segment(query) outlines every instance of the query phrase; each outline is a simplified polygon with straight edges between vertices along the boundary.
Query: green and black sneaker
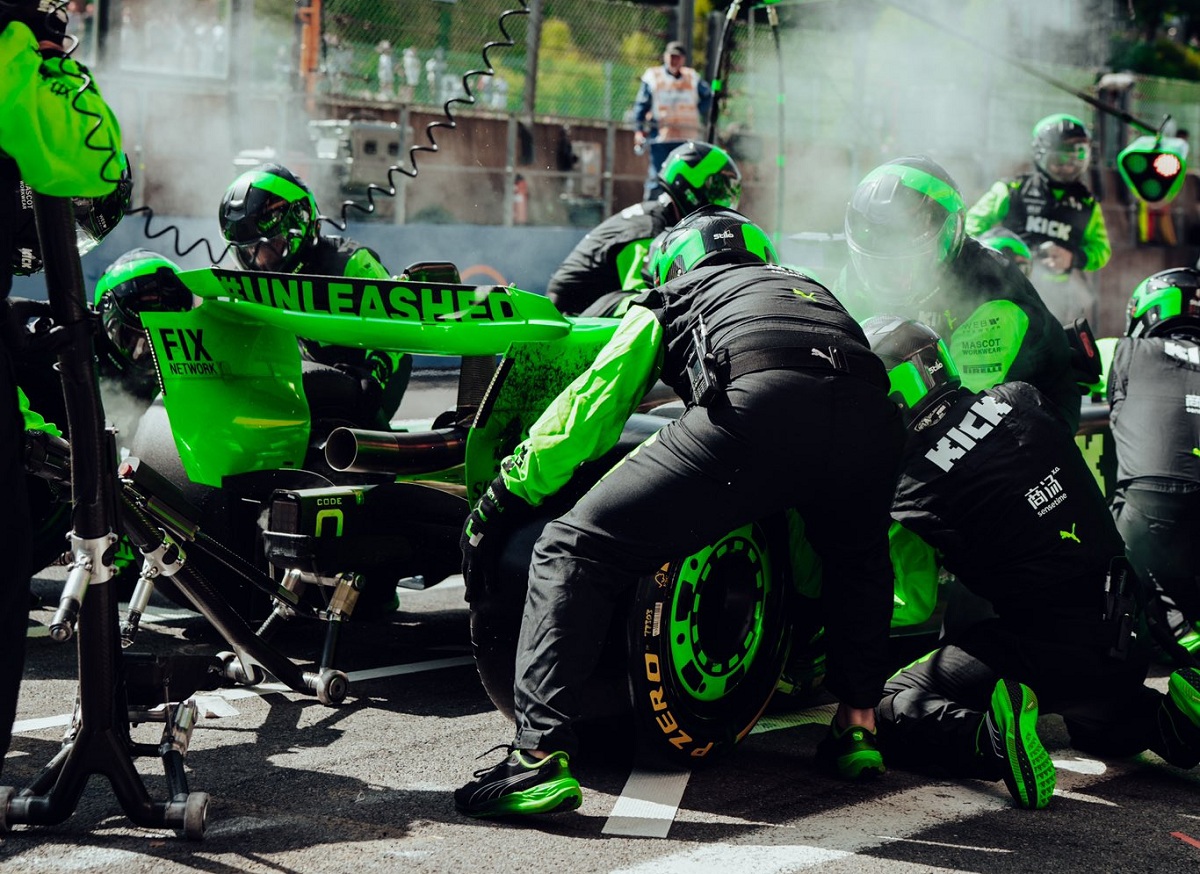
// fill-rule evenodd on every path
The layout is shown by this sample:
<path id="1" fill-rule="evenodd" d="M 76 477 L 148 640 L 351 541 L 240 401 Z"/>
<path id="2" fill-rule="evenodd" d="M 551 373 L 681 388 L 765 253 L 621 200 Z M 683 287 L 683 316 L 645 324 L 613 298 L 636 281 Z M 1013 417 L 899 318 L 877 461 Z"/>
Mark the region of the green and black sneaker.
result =
<path id="1" fill-rule="evenodd" d="M 554 752 L 539 760 L 520 750 L 512 750 L 504 760 L 495 766 L 475 772 L 474 780 L 454 792 L 454 801 L 458 811 L 472 817 L 492 817 L 563 812 L 577 809 L 582 801 L 581 784 L 569 773 L 567 753 Z"/>
<path id="2" fill-rule="evenodd" d="M 852 725 L 840 730 L 834 721 L 830 726 L 829 732 L 818 745 L 816 753 L 818 764 L 825 770 L 847 780 L 858 780 L 873 779 L 886 773 L 882 755 L 879 750 L 875 733 L 862 726 Z"/>
<path id="3" fill-rule="evenodd" d="M 1037 733 L 1038 705 L 1036 696 L 1030 688 L 1016 681 L 1001 679 L 996 683 L 984 724 L 994 754 L 1003 761 L 1002 774 L 1007 788 L 1018 807 L 1029 809 L 1041 809 L 1049 804 L 1055 788 L 1056 770 Z"/>
<path id="4" fill-rule="evenodd" d="M 1172 673 L 1169 678 L 1167 694 L 1161 704 L 1158 713 L 1158 723 L 1160 743 L 1151 747 L 1169 763 L 1182 768 L 1193 768 L 1200 762 L 1200 671 L 1195 668 L 1183 668 Z"/>

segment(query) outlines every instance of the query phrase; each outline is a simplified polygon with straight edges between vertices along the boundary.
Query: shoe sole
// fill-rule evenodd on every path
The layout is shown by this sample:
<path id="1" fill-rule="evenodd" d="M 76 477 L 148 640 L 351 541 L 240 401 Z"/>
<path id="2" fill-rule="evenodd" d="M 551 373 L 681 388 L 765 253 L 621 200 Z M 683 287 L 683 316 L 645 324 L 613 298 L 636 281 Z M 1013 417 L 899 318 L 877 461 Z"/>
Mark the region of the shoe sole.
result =
<path id="1" fill-rule="evenodd" d="M 458 808 L 460 812 L 475 818 L 533 815 L 540 815 L 572 811 L 580 807 L 583 793 L 577 780 L 570 778 L 544 783 L 524 791 L 504 796 L 474 808 Z"/>
<path id="2" fill-rule="evenodd" d="M 881 753 L 874 750 L 853 753 L 839 758 L 837 764 L 838 773 L 842 778 L 850 780 L 867 780 L 876 778 L 885 774 L 886 770 Z"/>
<path id="3" fill-rule="evenodd" d="M 1200 672 L 1193 668 L 1185 668 L 1174 672 L 1170 675 L 1168 683 L 1168 690 L 1171 700 L 1181 713 L 1185 715 L 1194 726 L 1200 729 Z"/>
<path id="4" fill-rule="evenodd" d="M 1031 689 L 1016 681 L 1002 680 L 996 684 L 991 701 L 992 710 L 1004 739 L 1006 766 L 1004 781 L 1017 806 L 1027 809 L 1041 809 L 1047 806 L 1052 798 L 1056 781 L 1056 770 L 1036 731 L 1038 712 L 1037 698 Z"/>

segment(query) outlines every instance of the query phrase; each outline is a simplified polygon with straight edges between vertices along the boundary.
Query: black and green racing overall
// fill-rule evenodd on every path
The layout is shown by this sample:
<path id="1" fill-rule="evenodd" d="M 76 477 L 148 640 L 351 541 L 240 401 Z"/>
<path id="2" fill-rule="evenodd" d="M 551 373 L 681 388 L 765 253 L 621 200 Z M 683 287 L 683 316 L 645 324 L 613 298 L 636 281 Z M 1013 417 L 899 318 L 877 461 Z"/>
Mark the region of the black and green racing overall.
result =
<path id="1" fill-rule="evenodd" d="M 628 207 L 603 221 L 585 235 L 551 276 L 547 288 L 547 295 L 563 314 L 622 315 L 632 295 L 627 292 L 644 289 L 647 285 L 642 269 L 651 241 L 678 221 L 678 210 L 666 194 L 658 198 Z"/>
<path id="2" fill-rule="evenodd" d="M 1059 322 L 1068 323 L 1080 317 L 1095 318 L 1094 296 L 1084 279 L 1084 274 L 1104 267 L 1112 255 L 1101 205 L 1083 182 L 1057 182 L 1038 170 L 995 183 L 968 211 L 965 224 L 967 233 L 975 237 L 998 224 L 1020 235 L 1034 254 L 1032 281 Z M 1058 273 L 1045 268 L 1036 253 L 1044 243 L 1052 243 L 1071 252 L 1071 263 L 1064 272 Z"/>
<path id="3" fill-rule="evenodd" d="M 1117 450 L 1117 484 L 1112 510 L 1132 564 L 1144 583 L 1160 587 L 1191 623 L 1200 622 L 1200 517 L 1200 343 L 1190 339 L 1166 337 L 1122 338 L 1117 344 L 1109 371 L 1108 396 L 1111 407 L 1110 425 Z"/>
<path id="4" fill-rule="evenodd" d="M 548 524 L 535 546 L 517 652 L 515 694 L 516 748 L 576 751 L 572 722 L 581 712 L 581 693 L 599 658 L 617 595 L 673 557 L 686 556 L 747 522 L 795 507 L 823 567 L 822 605 L 828 634 L 828 689 L 849 707 L 874 707 L 887 672 L 888 627 L 892 609 L 892 572 L 888 555 L 888 512 L 904 434 L 897 409 L 887 397 L 887 376 L 858 327 L 828 290 L 801 275 L 778 266 L 745 265 L 700 267 L 640 296 L 591 367 L 573 382 L 540 417 L 503 472 L 508 490 L 534 507 L 565 485 L 578 465 L 614 445 L 629 414 L 659 376 L 688 402 L 685 412 L 627 455 L 567 513 Z M 685 361 L 701 318 L 708 330 L 721 389 L 704 407 L 693 402 Z"/>
<path id="5" fill-rule="evenodd" d="M 940 648 L 891 677 L 878 710 L 880 743 L 890 763 L 945 767 L 953 776 L 1000 779 L 997 760 L 978 751 L 979 729 L 998 678 L 1023 682 L 1037 694 L 1042 712 L 1062 715 L 1075 748 L 1097 755 L 1126 756 L 1151 748 L 1172 763 L 1190 768 L 1200 757 L 1161 738 L 1156 721 L 1161 694 L 1143 685 L 1149 660 L 1121 622 L 1107 618 L 1106 583 L 1111 561 L 1123 555 L 1123 546 L 1099 488 L 1053 405 L 1032 385 L 1014 381 L 980 393 L 953 391 L 911 427 L 892 515 L 940 551 L 944 567 L 993 607 L 995 615 L 953 630 Z"/>
<path id="6" fill-rule="evenodd" d="M 385 429 L 396 412 L 409 381 L 412 365 L 412 357 L 398 352 L 370 350 L 325 344 L 301 338 L 300 345 L 303 356 L 309 362 L 340 371 L 334 375 L 316 368 L 306 368 L 304 386 L 310 402 L 321 414 L 333 417 L 342 416 L 350 420 Z M 330 276 L 362 278 L 389 278 L 389 273 L 373 250 L 349 239 L 321 235 L 293 272 Z M 346 375 L 361 382 L 365 390 L 361 393 L 343 391 Z"/>
<path id="7" fill-rule="evenodd" d="M 966 232 L 974 237 L 999 224 L 1020 236 L 1034 253 L 1043 242 L 1052 242 L 1072 252 L 1072 270 L 1093 271 L 1105 266 L 1111 256 L 1111 248 L 1100 204 L 1083 182 L 1060 183 L 1052 180 L 1039 170 L 995 183 L 968 211 L 965 224 Z"/>
<path id="8" fill-rule="evenodd" d="M 1059 409 L 1073 435 L 1079 424 L 1081 393 L 1070 365 L 1071 355 L 1067 335 L 1016 264 L 967 237 L 957 258 L 945 265 L 941 285 L 928 299 L 905 306 L 875 303 L 849 266 L 843 273 L 841 285 L 845 293 L 839 296 L 853 315 L 860 320 L 876 315 L 891 315 L 914 319 L 928 325 L 945 340 L 965 387 L 976 392 L 1014 379 L 1029 382 L 1042 391 Z"/>

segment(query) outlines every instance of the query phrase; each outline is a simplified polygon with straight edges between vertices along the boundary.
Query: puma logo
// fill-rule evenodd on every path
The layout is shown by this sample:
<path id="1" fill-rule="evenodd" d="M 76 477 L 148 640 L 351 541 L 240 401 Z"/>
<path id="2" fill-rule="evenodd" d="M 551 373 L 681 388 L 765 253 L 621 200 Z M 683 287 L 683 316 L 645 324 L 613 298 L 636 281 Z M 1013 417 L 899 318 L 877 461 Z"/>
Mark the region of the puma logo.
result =
<path id="1" fill-rule="evenodd" d="M 1077 543 L 1082 543 L 1075 532 L 1076 524 L 1073 524 L 1071 529 L 1069 532 L 1060 530 L 1059 532 L 1061 540 L 1071 540 Z"/>
<path id="2" fill-rule="evenodd" d="M 1194 447 L 1191 451 L 1192 455 L 1200 456 L 1200 447 Z"/>
<path id="3" fill-rule="evenodd" d="M 836 367 L 836 364 L 832 355 L 833 354 L 827 354 L 816 348 L 812 348 L 811 353 L 813 355 L 821 358 L 829 362 L 830 366 Z"/>
<path id="4" fill-rule="evenodd" d="M 794 294 L 810 301 L 815 300 L 816 294 L 814 291 L 803 291 L 799 289 L 792 289 Z"/>

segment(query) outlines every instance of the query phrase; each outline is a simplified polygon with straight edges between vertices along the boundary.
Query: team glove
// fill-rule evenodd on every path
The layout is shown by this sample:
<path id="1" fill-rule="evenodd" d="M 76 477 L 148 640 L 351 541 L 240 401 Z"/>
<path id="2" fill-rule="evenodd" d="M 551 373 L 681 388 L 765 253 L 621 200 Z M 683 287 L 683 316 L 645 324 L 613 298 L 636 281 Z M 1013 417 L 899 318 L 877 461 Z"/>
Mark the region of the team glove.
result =
<path id="1" fill-rule="evenodd" d="M 528 512 L 530 506 L 507 489 L 502 476 L 498 476 L 487 488 L 474 507 L 466 520 L 460 540 L 463 557 L 462 569 L 468 602 L 483 597 L 496 588 L 500 554 L 509 534 Z"/>
<path id="2" fill-rule="evenodd" d="M 1037 248 L 1037 256 L 1039 261 L 1045 269 L 1054 274 L 1065 274 L 1072 269 L 1074 261 L 1074 255 L 1071 250 L 1046 240 Z"/>
<path id="3" fill-rule="evenodd" d="M 12 21 L 20 21 L 29 27 L 38 42 L 50 42 L 60 46 L 64 43 L 67 20 L 67 0 L 3 0 L 0 4 L 0 25 Z"/>

